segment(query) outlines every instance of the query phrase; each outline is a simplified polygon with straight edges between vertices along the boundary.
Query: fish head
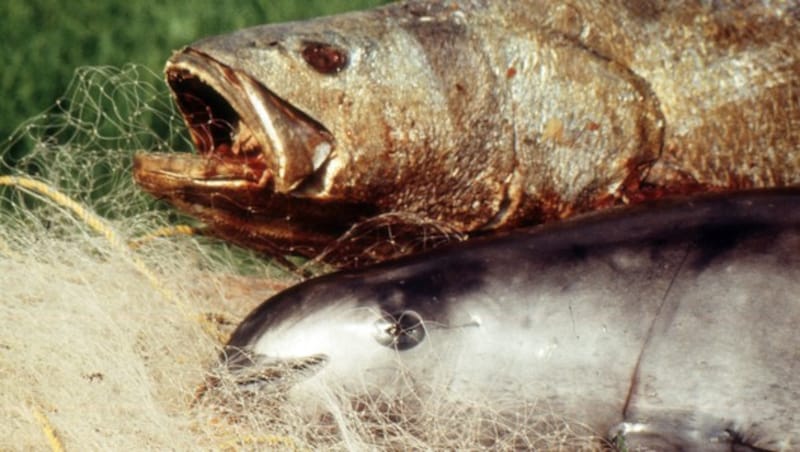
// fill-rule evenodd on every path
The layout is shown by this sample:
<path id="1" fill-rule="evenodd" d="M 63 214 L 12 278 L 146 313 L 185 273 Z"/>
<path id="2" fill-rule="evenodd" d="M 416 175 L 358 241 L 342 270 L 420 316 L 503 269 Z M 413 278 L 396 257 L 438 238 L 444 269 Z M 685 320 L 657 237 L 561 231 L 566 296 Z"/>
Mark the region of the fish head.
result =
<path id="1" fill-rule="evenodd" d="M 173 54 L 166 66 L 166 78 L 199 154 L 140 154 L 134 162 L 134 177 L 143 188 L 217 227 L 248 239 L 259 237 L 314 248 L 338 236 L 361 218 L 367 218 L 380 208 L 381 199 L 398 188 L 395 184 L 407 166 L 399 160 L 411 158 L 401 150 L 426 145 L 447 103 L 435 98 L 436 78 L 428 75 L 407 34 L 398 32 L 380 9 L 295 23 L 261 26 L 202 40 Z M 404 113 L 410 104 L 414 115 Z M 408 83 L 409 74 L 413 74 L 414 83 Z"/>

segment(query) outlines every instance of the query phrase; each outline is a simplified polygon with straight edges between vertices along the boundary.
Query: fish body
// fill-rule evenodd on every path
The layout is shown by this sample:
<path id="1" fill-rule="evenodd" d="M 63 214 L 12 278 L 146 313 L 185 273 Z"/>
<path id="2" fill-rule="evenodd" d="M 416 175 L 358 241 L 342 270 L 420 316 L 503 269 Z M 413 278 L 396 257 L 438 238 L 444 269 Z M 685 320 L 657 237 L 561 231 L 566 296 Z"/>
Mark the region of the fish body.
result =
<path id="1" fill-rule="evenodd" d="M 490 239 L 479 239 L 431 253 L 313 279 L 277 294 L 248 315 L 233 334 L 220 361 L 235 375 L 244 375 L 250 390 L 267 391 L 284 381 L 292 404 L 315 411 L 331 392 L 359 397 L 371 394 L 398 394 L 410 390 L 417 402 L 439 397 L 449 401 L 471 401 L 492 410 L 509 402 L 534 404 L 619 442 L 622 437 L 629 451 L 641 447 L 664 450 L 794 450 L 800 445 L 800 341 L 796 331 L 800 320 L 800 192 L 772 191 L 705 197 L 617 209 Z M 293 369 L 277 380 L 270 368 Z"/>
<path id="2" fill-rule="evenodd" d="M 796 2 L 614 1 L 405 1 L 375 9 L 295 23 L 266 25 L 201 40 L 175 53 L 166 65 L 167 79 L 200 154 L 137 155 L 134 175 L 142 187 L 207 222 L 221 236 L 251 247 L 316 256 L 352 227 L 376 218 L 409 226 L 411 241 L 400 244 L 401 227 L 394 230 L 395 245 L 377 246 L 373 236 L 340 252 L 373 260 L 417 250 L 423 224 L 435 224 L 440 230 L 460 234 L 478 234 L 568 217 L 576 213 L 673 194 L 793 185 L 800 180 L 800 4 Z"/>

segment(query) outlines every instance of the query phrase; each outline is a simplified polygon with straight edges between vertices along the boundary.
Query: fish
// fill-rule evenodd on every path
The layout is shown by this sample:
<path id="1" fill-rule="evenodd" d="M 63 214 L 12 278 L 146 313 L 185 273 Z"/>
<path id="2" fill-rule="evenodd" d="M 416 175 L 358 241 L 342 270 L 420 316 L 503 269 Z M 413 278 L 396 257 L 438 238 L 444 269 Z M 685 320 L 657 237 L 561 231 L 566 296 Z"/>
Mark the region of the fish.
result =
<path id="1" fill-rule="evenodd" d="M 631 450 L 794 450 L 800 446 L 800 297 L 800 189 L 776 189 L 664 199 L 583 215 L 561 222 L 513 231 L 498 237 L 479 238 L 418 255 L 318 277 L 289 288 L 259 305 L 237 326 L 218 361 L 244 392 L 278 394 L 311 413 L 322 409 L 331 392 L 368 400 L 376 393 L 394 395 L 411 390 L 417 403 L 436 397 L 452 402 L 479 401 L 490 409 L 502 401 L 547 405 L 553 412 Z"/>
<path id="2" fill-rule="evenodd" d="M 796 185 L 800 177 L 800 2 L 765 2 L 668 0 L 628 1 L 462 0 L 416 1 L 305 21 L 265 25 L 202 39 L 174 53 L 165 66 L 166 78 L 198 153 L 140 153 L 134 159 L 133 176 L 143 189 L 203 221 L 214 235 L 260 251 L 326 258 L 343 266 L 357 266 L 421 250 L 445 242 L 569 217 L 575 214 L 672 195 Z"/>

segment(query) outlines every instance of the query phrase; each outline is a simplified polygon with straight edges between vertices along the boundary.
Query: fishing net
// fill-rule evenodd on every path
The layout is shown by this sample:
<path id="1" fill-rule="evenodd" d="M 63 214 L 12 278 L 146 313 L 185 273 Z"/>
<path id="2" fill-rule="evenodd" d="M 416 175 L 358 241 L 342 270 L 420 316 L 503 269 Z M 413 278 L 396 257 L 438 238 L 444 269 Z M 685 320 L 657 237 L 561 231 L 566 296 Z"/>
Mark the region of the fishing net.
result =
<path id="1" fill-rule="evenodd" d="M 259 255 L 197 234 L 197 224 L 139 190 L 131 180 L 131 165 L 134 152 L 192 149 L 183 125 L 160 76 L 138 65 L 119 68 L 93 67 L 79 69 L 65 95 L 48 110 L 21 125 L 0 149 L 0 367 L 0 449 L 107 450 L 140 449 L 328 449 L 527 448 L 572 450 L 597 446 L 583 430 L 545 415 L 541 407 L 492 401 L 450 404 L 431 398 L 358 398 L 339 393 L 331 394 L 327 411 L 310 419 L 281 399 L 241 394 L 224 376 L 215 376 L 214 394 L 203 396 L 222 343 L 239 320 L 267 296 L 299 280 L 296 274 Z"/>

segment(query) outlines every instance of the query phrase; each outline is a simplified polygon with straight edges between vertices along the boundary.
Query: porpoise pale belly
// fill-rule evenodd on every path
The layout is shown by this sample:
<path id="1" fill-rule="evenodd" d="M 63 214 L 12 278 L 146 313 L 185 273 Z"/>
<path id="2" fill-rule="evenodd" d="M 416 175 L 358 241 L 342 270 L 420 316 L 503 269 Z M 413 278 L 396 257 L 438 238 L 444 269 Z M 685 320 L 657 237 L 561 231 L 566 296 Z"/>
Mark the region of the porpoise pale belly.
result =
<path id="1" fill-rule="evenodd" d="M 377 389 L 385 392 L 413 389 L 420 396 L 450 400 L 484 402 L 490 406 L 534 403 L 567 419 L 587 425 L 598 434 L 625 437 L 625 445 L 669 449 L 730 450 L 734 446 L 786 451 L 800 446 L 800 192 L 782 191 L 710 197 L 623 210 L 480 241 L 363 270 L 345 272 L 308 281 L 269 300 L 242 322 L 228 348 L 266 358 L 326 357 L 326 365 L 291 390 L 296 398 L 309 400 L 321 382 L 351 391 Z M 395 343 L 372 339 L 376 331 L 396 335 Z M 394 327 L 384 329 L 385 319 L 396 321 Z"/>

